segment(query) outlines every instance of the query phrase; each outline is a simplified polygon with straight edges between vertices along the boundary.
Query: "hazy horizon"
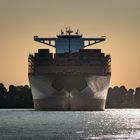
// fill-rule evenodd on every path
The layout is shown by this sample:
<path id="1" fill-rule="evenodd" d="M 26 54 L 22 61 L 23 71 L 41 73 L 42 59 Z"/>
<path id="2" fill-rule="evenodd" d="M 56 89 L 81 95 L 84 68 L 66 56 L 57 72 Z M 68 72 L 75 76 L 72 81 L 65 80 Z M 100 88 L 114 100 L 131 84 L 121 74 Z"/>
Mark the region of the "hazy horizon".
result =
<path id="1" fill-rule="evenodd" d="M 55 37 L 58 32 L 68 26 L 70 26 L 74 30 L 78 28 L 85 37 L 95 37 L 106 36 L 106 41 L 89 48 L 101 48 L 106 54 L 110 53 L 112 58 L 111 66 L 112 72 L 111 82 L 110 86 L 119 86 L 124 85 L 128 88 L 135 88 L 140 86 L 140 65 L 139 61 L 140 57 L 140 46 L 139 48 L 140 40 L 139 38 L 140 34 L 140 1 L 138 0 L 103 0 L 105 1 L 99 0 L 55 0 L 11 0 L 13 1 L 5 0 L 0 0 L 0 20 L 1 18 L 0 29 L 0 82 L 4 83 L 7 86 L 11 84 L 16 85 L 23 85 L 28 84 L 28 57 L 29 53 L 33 53 L 40 48 L 49 48 L 46 46 L 33 41 L 33 36 L 37 35 L 43 37 Z"/>

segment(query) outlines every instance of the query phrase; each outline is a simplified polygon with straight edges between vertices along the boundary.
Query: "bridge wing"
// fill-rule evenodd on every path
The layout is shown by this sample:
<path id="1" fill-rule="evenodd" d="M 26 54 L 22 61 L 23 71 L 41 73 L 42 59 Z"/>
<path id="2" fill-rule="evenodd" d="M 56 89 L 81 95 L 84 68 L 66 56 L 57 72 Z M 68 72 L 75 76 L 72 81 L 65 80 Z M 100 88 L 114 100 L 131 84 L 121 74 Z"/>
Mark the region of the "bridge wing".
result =
<path id="1" fill-rule="evenodd" d="M 34 41 L 38 41 L 37 42 L 45 44 L 50 46 L 55 47 L 55 42 L 57 38 L 41 38 L 37 36 L 34 36 Z"/>
<path id="2" fill-rule="evenodd" d="M 84 45 L 85 43 L 84 48 L 90 46 L 101 42 L 106 40 L 106 37 L 104 35 L 103 37 L 97 38 L 83 38 L 84 43 Z"/>

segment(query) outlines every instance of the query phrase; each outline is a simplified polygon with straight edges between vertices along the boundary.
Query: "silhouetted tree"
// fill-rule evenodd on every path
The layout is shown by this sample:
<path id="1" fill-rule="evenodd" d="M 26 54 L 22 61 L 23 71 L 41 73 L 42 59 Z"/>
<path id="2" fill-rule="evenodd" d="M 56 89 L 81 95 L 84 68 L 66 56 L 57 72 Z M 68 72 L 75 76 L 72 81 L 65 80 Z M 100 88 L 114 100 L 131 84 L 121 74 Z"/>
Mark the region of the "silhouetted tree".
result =
<path id="1" fill-rule="evenodd" d="M 135 102 L 135 107 L 140 107 L 140 87 L 139 87 L 137 88 L 136 88 L 134 100 Z"/>
<path id="2" fill-rule="evenodd" d="M 127 93 L 127 107 L 131 108 L 134 107 L 134 89 L 129 89 Z"/>
<path id="3" fill-rule="evenodd" d="M 126 88 L 124 87 L 126 86 L 121 86 L 119 90 L 119 94 L 118 92 L 119 96 L 118 98 L 120 99 L 119 102 L 119 107 L 126 107 L 127 105 L 127 92 L 128 92 Z"/>
<path id="4" fill-rule="evenodd" d="M 5 102 L 4 103 L 5 97 L 7 94 L 7 90 L 3 84 L 1 82 L 0 85 L 0 108 L 2 108 Z"/>
<path id="5" fill-rule="evenodd" d="M 5 87 L 1 82 L 0 85 L 0 97 L 2 94 L 2 96 L 6 94 L 7 93 L 7 89 Z"/>
<path id="6" fill-rule="evenodd" d="M 114 96 L 113 92 L 113 88 L 110 87 L 108 90 L 107 98 L 106 103 L 106 108 L 111 108 L 113 105 L 113 99 L 114 101 L 113 97 L 114 99 L 113 94 Z"/>

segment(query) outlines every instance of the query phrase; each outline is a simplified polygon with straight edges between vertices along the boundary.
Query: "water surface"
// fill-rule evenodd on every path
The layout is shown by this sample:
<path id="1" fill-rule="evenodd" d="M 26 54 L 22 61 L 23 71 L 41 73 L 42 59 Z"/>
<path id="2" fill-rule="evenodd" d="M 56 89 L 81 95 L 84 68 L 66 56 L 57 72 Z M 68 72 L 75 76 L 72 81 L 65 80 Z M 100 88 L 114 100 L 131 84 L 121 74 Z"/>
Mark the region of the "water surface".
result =
<path id="1" fill-rule="evenodd" d="M 15 140 L 42 140 L 97 140 L 115 140 L 115 139 L 119 140 L 123 139 L 132 140 L 140 140 L 140 109 L 107 109 L 106 111 L 84 112 L 53 112 L 28 110 L 8 109 L 10 110 L 4 109 L 0 111 L 0 140 L 8 140 L 6 139 Z"/>

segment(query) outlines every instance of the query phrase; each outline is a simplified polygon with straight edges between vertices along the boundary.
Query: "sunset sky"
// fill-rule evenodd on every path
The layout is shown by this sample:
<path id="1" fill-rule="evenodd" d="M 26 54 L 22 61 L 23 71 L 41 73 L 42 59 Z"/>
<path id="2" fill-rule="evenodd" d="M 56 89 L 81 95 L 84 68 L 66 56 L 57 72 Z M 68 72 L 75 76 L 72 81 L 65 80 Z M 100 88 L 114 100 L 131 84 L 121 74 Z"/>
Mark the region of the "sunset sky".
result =
<path id="1" fill-rule="evenodd" d="M 23 85 L 28 84 L 28 54 L 36 51 L 40 48 L 47 48 L 47 46 L 38 43 L 33 41 L 33 36 L 36 35 L 43 37 L 55 37 L 58 33 L 62 27 L 62 29 L 68 26 L 76 30 L 77 28 L 83 33 L 84 37 L 96 37 L 105 36 L 107 37 L 106 41 L 93 46 L 95 48 L 101 48 L 103 52 L 110 53 L 112 58 L 112 73 L 111 82 L 110 86 L 119 86 L 124 85 L 128 88 L 135 88 L 140 86 L 140 0 L 0 0 L 0 82 L 4 83 L 4 85 L 8 87 L 10 84 L 19 85 Z"/>

